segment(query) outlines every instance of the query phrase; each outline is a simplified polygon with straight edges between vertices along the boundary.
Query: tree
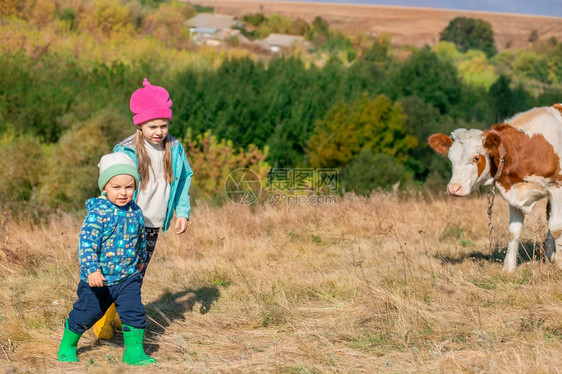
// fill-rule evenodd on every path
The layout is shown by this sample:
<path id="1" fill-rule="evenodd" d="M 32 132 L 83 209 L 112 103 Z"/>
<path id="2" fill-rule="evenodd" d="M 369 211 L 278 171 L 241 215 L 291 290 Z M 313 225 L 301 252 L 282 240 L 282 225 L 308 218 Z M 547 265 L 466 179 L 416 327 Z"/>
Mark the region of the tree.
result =
<path id="1" fill-rule="evenodd" d="M 514 89 L 511 88 L 511 79 L 505 75 L 501 75 L 495 83 L 490 87 L 489 94 L 489 99 L 494 111 L 494 121 L 500 121 L 505 120 L 514 114 L 526 109 L 527 105 L 527 100 L 525 92 L 523 88 L 519 86 Z"/>
<path id="2" fill-rule="evenodd" d="M 364 53 L 364 60 L 374 63 L 387 62 L 389 58 L 389 52 L 391 48 L 391 40 L 382 38 L 371 45 L 371 48 Z"/>
<path id="3" fill-rule="evenodd" d="M 552 46 L 551 50 L 547 54 L 548 63 L 549 67 L 549 81 L 553 83 L 559 83 L 562 79 L 562 43 L 557 43 Z"/>
<path id="4" fill-rule="evenodd" d="M 408 96 L 417 96 L 426 102 L 431 104 L 443 114 L 449 112 L 454 105 L 459 102 L 462 84 L 458 76 L 457 70 L 452 63 L 439 59 L 436 54 L 432 52 L 427 48 L 423 49 L 415 53 L 401 66 L 393 83 L 399 97 Z"/>
<path id="5" fill-rule="evenodd" d="M 302 59 L 295 57 L 284 57 L 270 60 L 266 68 L 263 62 L 255 62 L 248 58 L 226 60 L 219 68 L 201 71 L 189 69 L 178 75 L 175 82 L 170 88 L 174 103 L 174 124 L 170 129 L 176 136 L 184 136 L 187 128 L 191 128 L 195 136 L 203 133 L 210 128 L 218 138 L 233 140 L 236 147 L 247 147 L 250 143 L 260 147 L 269 146 L 268 162 L 278 167 L 292 167 L 303 163 L 307 141 L 314 128 L 315 121 L 323 116 L 336 102 L 356 98 L 364 89 L 362 84 L 376 84 L 369 82 L 358 82 L 364 78 L 356 77 L 352 81 L 348 79 L 348 69 L 337 59 L 330 59 L 322 69 L 313 64 L 308 68 Z"/>
<path id="6" fill-rule="evenodd" d="M 317 121 L 314 132 L 307 143 L 307 155 L 309 164 L 314 167 L 339 167 L 347 164 L 357 157 L 364 148 L 370 149 L 374 153 L 382 153 L 392 156 L 399 162 L 405 163 L 408 158 L 408 152 L 416 146 L 418 141 L 415 137 L 407 134 L 404 125 L 405 116 L 400 105 L 392 103 L 388 96 L 382 95 L 372 99 L 365 95 L 351 103 L 341 102 L 335 105 L 322 119 Z"/>
<path id="7" fill-rule="evenodd" d="M 307 39 L 311 41 L 314 45 L 318 47 L 323 45 L 327 41 L 330 36 L 329 24 L 322 17 L 318 16 L 313 20 L 313 22 L 308 33 Z"/>
<path id="8" fill-rule="evenodd" d="M 462 52 L 466 52 L 471 49 L 478 49 L 484 51 L 488 57 L 490 57 L 496 54 L 497 50 L 494 44 L 494 35 L 490 23 L 484 20 L 464 17 L 457 17 L 451 21 L 447 27 L 441 32 L 440 41 L 450 41 L 456 44 L 457 48 Z"/>
<path id="9" fill-rule="evenodd" d="M 309 32 L 310 28 L 310 27 L 307 22 L 300 18 L 294 19 L 288 31 L 289 34 L 293 35 L 297 35 L 304 36 Z"/>

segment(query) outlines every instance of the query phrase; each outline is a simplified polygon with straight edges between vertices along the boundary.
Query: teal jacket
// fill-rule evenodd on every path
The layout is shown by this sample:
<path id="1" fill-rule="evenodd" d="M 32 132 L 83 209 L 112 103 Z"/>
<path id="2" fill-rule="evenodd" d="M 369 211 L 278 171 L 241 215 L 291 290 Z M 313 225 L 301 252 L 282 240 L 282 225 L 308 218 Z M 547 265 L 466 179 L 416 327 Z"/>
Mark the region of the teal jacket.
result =
<path id="1" fill-rule="evenodd" d="M 171 153 L 174 179 L 170 187 L 170 195 L 167 206 L 166 216 L 162 228 L 164 232 L 168 229 L 175 210 L 177 217 L 184 217 L 189 220 L 191 209 L 189 191 L 193 172 L 187 158 L 184 148 L 178 140 L 168 134 L 168 140 L 171 144 Z M 135 145 L 135 139 L 136 135 L 134 134 L 114 147 L 113 152 L 123 152 L 130 156 L 138 166 L 138 162 Z M 136 202 L 137 192 L 135 192 L 134 198 Z"/>

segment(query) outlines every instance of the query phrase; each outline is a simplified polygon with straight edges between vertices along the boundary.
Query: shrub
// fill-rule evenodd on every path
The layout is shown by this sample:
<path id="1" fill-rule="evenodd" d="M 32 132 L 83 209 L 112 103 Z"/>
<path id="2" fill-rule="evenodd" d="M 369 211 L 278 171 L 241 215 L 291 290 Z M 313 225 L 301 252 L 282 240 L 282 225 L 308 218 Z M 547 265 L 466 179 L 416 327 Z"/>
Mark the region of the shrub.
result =
<path id="1" fill-rule="evenodd" d="M 533 29 L 530 34 L 528 40 L 530 43 L 534 42 L 539 39 L 537 38 L 539 37 L 538 32 L 536 29 Z"/>
<path id="2" fill-rule="evenodd" d="M 0 138 L 0 181 L 0 202 L 21 201 L 29 201 L 32 197 L 34 191 L 38 186 L 40 176 L 44 168 L 45 159 L 44 154 L 44 147 L 38 138 L 27 135 L 16 137 L 6 134 Z"/>
<path id="3" fill-rule="evenodd" d="M 25 0 L 3 0 L 0 3 L 0 17 L 9 16 L 20 16 L 23 12 L 25 5 Z"/>
<path id="4" fill-rule="evenodd" d="M 88 121 L 76 123 L 72 128 L 62 135 L 59 141 L 50 148 L 46 155 L 45 169 L 40 178 L 40 186 L 37 196 L 38 201 L 52 207 L 67 209 L 74 209 L 82 206 L 85 199 L 98 196 L 100 192 L 97 184 L 98 172 L 97 165 L 102 155 L 111 152 L 117 133 L 121 136 L 126 129 L 124 118 L 113 109 L 105 109 L 95 113 Z"/>
<path id="5" fill-rule="evenodd" d="M 263 13 L 255 13 L 254 14 L 250 14 L 244 15 L 241 20 L 251 25 L 256 27 L 258 26 L 267 20 Z"/>
<path id="6" fill-rule="evenodd" d="M 347 191 L 352 191 L 360 195 L 369 195 L 371 191 L 380 188 L 387 190 L 391 190 L 395 187 L 408 185 L 413 179 L 412 174 L 408 172 L 404 166 L 396 161 L 393 157 L 386 154 L 374 154 L 370 149 L 366 148 L 360 152 L 359 156 L 343 169 L 342 181 L 344 186 Z"/>
<path id="7" fill-rule="evenodd" d="M 161 4 L 158 9 L 145 16 L 142 23 L 142 34 L 150 35 L 163 43 L 168 47 L 180 49 L 190 47 L 193 45 L 189 32 L 189 28 L 184 23 L 186 19 L 192 18 L 195 14 L 194 8 L 187 4 L 174 2 Z"/>
<path id="8" fill-rule="evenodd" d="M 183 142 L 187 154 L 197 182 L 192 184 L 190 193 L 193 199 L 208 199 L 219 203 L 224 201 L 225 195 L 224 188 L 225 182 L 230 173 L 239 168 L 247 168 L 255 172 L 264 184 L 270 167 L 265 161 L 268 149 L 261 150 L 251 144 L 247 150 L 236 150 L 232 141 L 223 139 L 219 140 L 209 131 L 193 137 L 189 129 Z"/>
<path id="9" fill-rule="evenodd" d="M 130 15 L 131 11 L 129 5 L 123 5 L 118 2 L 107 0 L 95 0 L 88 4 L 89 9 L 81 14 L 81 19 L 79 23 L 79 27 L 81 31 L 94 35 L 103 36 L 109 36 L 115 33 L 124 33 L 131 34 L 134 28 Z"/>

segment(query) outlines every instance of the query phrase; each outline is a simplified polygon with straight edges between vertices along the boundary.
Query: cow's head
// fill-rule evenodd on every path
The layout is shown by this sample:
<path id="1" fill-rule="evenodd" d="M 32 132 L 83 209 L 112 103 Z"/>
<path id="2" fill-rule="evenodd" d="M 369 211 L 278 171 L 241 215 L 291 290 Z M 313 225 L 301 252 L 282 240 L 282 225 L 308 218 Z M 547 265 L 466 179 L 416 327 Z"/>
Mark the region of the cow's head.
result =
<path id="1" fill-rule="evenodd" d="M 452 177 L 447 187 L 448 193 L 454 196 L 465 196 L 482 185 L 487 185 L 493 183 L 493 178 L 491 174 L 491 169 L 490 156 L 497 148 L 500 142 L 499 136 L 495 133 L 473 129 L 468 130 L 464 129 L 457 129 L 449 136 L 440 133 L 431 135 L 428 139 L 428 143 L 436 152 L 448 156 L 452 164 Z"/>

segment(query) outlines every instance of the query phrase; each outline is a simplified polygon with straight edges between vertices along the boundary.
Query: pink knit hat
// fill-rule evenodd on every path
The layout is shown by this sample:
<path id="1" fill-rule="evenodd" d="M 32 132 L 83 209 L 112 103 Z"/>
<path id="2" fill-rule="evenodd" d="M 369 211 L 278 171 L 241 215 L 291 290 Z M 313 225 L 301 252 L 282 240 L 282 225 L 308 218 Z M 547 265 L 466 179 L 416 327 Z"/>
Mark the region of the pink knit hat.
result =
<path id="1" fill-rule="evenodd" d="M 143 83 L 144 88 L 137 89 L 132 95 L 130 101 L 130 108 L 133 114 L 133 122 L 137 126 L 145 122 L 155 119 L 166 119 L 171 122 L 172 116 L 172 109 L 171 111 L 172 102 L 166 89 L 162 87 L 151 85 L 145 77 Z"/>

